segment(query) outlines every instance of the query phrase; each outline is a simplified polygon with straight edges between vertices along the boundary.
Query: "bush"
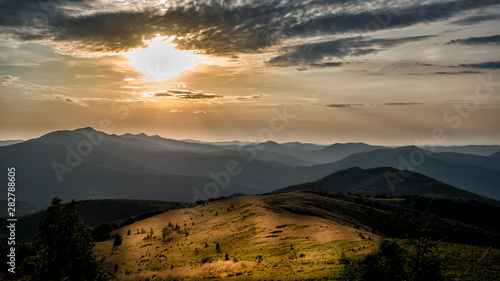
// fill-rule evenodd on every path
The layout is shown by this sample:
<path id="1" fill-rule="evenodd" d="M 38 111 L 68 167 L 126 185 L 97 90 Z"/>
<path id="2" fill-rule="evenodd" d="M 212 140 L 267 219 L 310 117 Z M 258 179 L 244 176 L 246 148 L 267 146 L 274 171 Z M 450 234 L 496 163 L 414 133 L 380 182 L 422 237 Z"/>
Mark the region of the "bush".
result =
<path id="1" fill-rule="evenodd" d="M 346 258 L 341 263 L 346 265 L 344 269 L 345 278 L 348 280 L 379 281 L 397 281 L 401 280 L 414 281 L 421 281 L 419 280 L 432 281 L 443 280 L 442 271 L 442 260 L 434 253 L 430 244 L 424 244 L 420 240 L 409 240 L 415 242 L 416 248 L 414 247 L 413 251 L 406 251 L 395 242 L 383 241 L 375 252 L 366 256 L 359 260 L 350 260 Z"/>
<path id="2" fill-rule="evenodd" d="M 118 246 L 122 244 L 122 242 L 123 238 L 118 234 L 115 234 L 113 244 L 113 246 Z"/>
<path id="3" fill-rule="evenodd" d="M 206 256 L 202 258 L 201 261 L 202 264 L 209 263 L 213 262 L 212 261 L 212 257 Z"/>

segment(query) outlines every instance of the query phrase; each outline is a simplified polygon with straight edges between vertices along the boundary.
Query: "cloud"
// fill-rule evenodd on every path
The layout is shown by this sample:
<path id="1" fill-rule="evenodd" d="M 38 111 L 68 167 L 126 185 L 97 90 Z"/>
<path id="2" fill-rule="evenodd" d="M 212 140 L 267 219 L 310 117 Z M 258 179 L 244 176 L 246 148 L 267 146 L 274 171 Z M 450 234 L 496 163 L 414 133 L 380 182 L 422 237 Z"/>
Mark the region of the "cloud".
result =
<path id="1" fill-rule="evenodd" d="M 469 64 L 459 64 L 458 67 L 468 67 L 486 69 L 500 69 L 500 61 L 492 61 L 490 62 L 477 63 Z"/>
<path id="2" fill-rule="evenodd" d="M 264 97 L 266 95 L 252 95 L 248 96 L 225 96 L 224 98 L 240 100 L 244 100 L 257 99 Z"/>
<path id="3" fill-rule="evenodd" d="M 395 47 L 409 42 L 420 41 L 433 37 L 435 35 L 429 35 L 425 36 L 421 36 L 394 38 L 366 39 L 359 37 L 343 38 L 324 42 L 314 43 L 310 43 L 289 47 L 283 47 L 280 55 L 274 57 L 266 63 L 276 66 L 290 66 L 303 64 L 307 64 L 314 67 L 322 66 L 326 67 L 331 66 L 339 66 L 340 63 L 322 62 L 323 60 L 331 58 L 343 58 L 349 56 L 360 56 L 372 53 L 376 53 L 380 51 Z"/>
<path id="4" fill-rule="evenodd" d="M 42 29 L 30 25 L 26 28 L 21 28 L 25 23 L 23 19 L 43 10 L 37 0 L 5 0 L 0 3 L 0 27 L 4 27 L 3 31 L 23 41 L 46 39 L 59 44 L 64 52 L 118 53 L 144 45 L 143 39 L 149 39 L 158 34 L 166 36 L 176 36 L 175 42 L 181 50 L 200 50 L 208 54 L 231 57 L 244 53 L 249 54 L 268 52 L 271 48 L 281 48 L 285 41 L 290 40 L 310 41 L 309 38 L 336 38 L 335 40 L 352 34 L 367 35 L 379 30 L 402 28 L 424 23 L 448 20 L 476 9 L 485 9 L 500 3 L 495 0 L 428 1 L 424 4 L 413 1 L 402 2 L 396 1 L 385 1 L 369 2 L 358 0 L 351 1 L 339 0 L 315 0 L 297 1 L 291 0 L 249 1 L 222 1 L 215 0 L 186 2 L 174 1 L 166 11 L 157 8 L 118 10 L 111 11 L 108 6 L 105 10 L 101 1 L 65 1 Z M 311 43 L 319 46 L 322 56 L 342 57 L 349 56 L 359 56 L 380 51 L 380 48 L 348 46 L 328 52 L 321 48 L 321 43 Z M 310 62 L 319 64 L 323 62 L 306 54 Z M 295 61 L 301 63 L 301 59 L 285 61 L 285 65 L 291 65 Z M 306 52 L 299 47 L 298 51 L 289 53 L 300 55 Z M 287 58 L 288 50 L 284 58 L 278 57 L 275 62 Z M 390 44 L 384 48 L 391 48 Z"/>
<path id="5" fill-rule="evenodd" d="M 345 108 L 353 106 L 363 106 L 363 104 L 329 104 L 324 106 L 327 106 L 325 107 L 338 108 Z"/>
<path id="6" fill-rule="evenodd" d="M 80 106 L 90 106 L 81 99 L 72 97 L 70 97 L 58 94 L 54 94 L 52 95 L 38 95 L 38 97 L 33 99 L 37 100 L 54 101 L 60 101 L 71 104 L 71 105 Z"/>
<path id="7" fill-rule="evenodd" d="M 212 94 L 208 94 L 196 92 L 185 90 L 165 90 L 155 93 L 151 94 L 155 97 L 167 97 L 172 98 L 193 99 L 213 99 L 223 97 L 218 95 Z"/>
<path id="8" fill-rule="evenodd" d="M 493 35 L 495 36 L 481 37 L 470 37 L 466 39 L 459 39 L 450 41 L 445 44 L 452 44 L 473 45 L 500 45 L 500 35 Z"/>
<path id="9" fill-rule="evenodd" d="M 424 103 L 386 103 L 383 105 L 394 106 L 403 106 L 416 105 L 420 105 Z"/>
<path id="10" fill-rule="evenodd" d="M 342 62 L 325 62 L 323 63 L 314 63 L 310 64 L 311 67 L 318 68 L 335 67 L 339 67 L 345 64 Z"/>
<path id="11" fill-rule="evenodd" d="M 17 77 L 10 75 L 0 75 L 0 86 L 6 86 L 10 85 L 14 82 L 20 78 L 21 77 Z"/>
<path id="12" fill-rule="evenodd" d="M 443 75 L 450 75 L 467 74 L 478 74 L 483 72 L 477 71 L 465 71 L 453 72 L 449 72 L 441 71 L 439 72 L 435 72 L 432 74 Z"/>
<path id="13" fill-rule="evenodd" d="M 482 23 L 486 21 L 492 21 L 500 19 L 500 15 L 496 14 L 494 15 L 481 15 L 469 17 L 451 22 L 451 24 L 462 26 L 469 26 L 475 24 Z"/>

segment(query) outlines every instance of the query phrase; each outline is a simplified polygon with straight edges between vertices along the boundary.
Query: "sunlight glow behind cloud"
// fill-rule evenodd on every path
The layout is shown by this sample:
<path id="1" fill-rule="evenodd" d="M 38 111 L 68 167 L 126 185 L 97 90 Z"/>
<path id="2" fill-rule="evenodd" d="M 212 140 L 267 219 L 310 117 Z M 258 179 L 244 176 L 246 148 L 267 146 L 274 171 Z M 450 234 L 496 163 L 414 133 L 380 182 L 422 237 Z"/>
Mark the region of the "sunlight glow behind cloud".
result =
<path id="1" fill-rule="evenodd" d="M 177 76 L 182 72 L 194 69 L 203 60 L 207 61 L 203 56 L 187 51 L 181 51 L 174 48 L 178 45 L 173 43 L 172 42 L 174 38 L 157 35 L 155 38 L 145 41 L 146 47 L 144 48 L 138 48 L 131 51 L 127 52 L 127 56 L 134 67 L 151 77 L 151 80 L 159 82 Z"/>

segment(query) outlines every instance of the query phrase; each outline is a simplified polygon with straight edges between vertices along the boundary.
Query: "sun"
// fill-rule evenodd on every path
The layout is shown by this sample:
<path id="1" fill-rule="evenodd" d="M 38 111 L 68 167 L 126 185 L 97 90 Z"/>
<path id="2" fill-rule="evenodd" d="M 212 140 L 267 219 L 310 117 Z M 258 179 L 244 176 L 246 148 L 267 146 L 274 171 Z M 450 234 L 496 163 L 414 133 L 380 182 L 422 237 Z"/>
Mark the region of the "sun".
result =
<path id="1" fill-rule="evenodd" d="M 133 66 L 137 69 L 150 76 L 152 81 L 160 82 L 176 76 L 182 72 L 194 69 L 199 63 L 207 63 L 207 58 L 189 51 L 182 51 L 174 48 L 178 45 L 171 42 L 176 38 L 174 37 L 157 36 L 150 40 L 144 41 L 146 47 L 142 48 L 138 48 L 128 52 L 126 55 L 130 60 Z"/>

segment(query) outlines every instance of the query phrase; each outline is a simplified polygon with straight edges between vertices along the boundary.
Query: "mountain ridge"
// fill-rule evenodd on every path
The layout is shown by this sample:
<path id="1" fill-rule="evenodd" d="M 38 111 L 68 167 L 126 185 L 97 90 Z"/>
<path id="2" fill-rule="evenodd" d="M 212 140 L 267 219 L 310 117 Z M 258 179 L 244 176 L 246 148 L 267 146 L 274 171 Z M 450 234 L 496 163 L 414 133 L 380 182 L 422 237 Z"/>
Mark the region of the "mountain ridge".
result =
<path id="1" fill-rule="evenodd" d="M 440 198 L 463 199 L 476 200 L 491 203 L 495 201 L 479 195 L 443 183 L 427 176 L 417 173 L 413 173 L 402 179 L 399 175 L 409 171 L 402 171 L 389 167 L 383 167 L 367 169 L 363 169 L 358 167 L 354 167 L 336 172 L 322 178 L 314 182 L 310 182 L 291 186 L 279 189 L 272 193 L 278 193 L 289 192 L 301 190 L 320 190 L 332 192 L 337 192 L 357 194 L 364 196 L 372 196 L 382 195 L 387 196 L 416 195 Z"/>

